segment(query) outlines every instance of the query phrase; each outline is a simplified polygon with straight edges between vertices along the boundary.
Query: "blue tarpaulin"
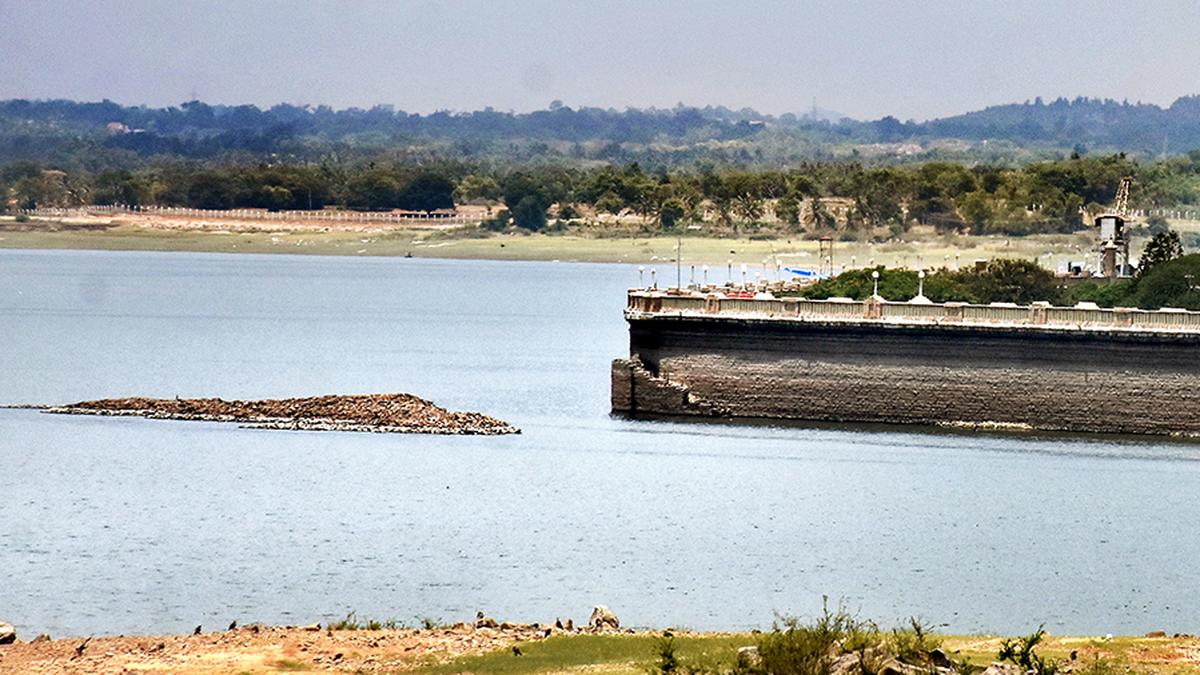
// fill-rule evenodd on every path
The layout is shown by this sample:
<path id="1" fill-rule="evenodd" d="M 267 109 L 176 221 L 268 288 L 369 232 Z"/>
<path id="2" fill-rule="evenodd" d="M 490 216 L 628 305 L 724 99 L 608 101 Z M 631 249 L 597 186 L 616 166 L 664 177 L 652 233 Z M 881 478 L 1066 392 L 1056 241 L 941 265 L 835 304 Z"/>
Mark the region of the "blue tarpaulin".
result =
<path id="1" fill-rule="evenodd" d="M 784 270 L 802 278 L 811 279 L 817 279 L 817 280 L 830 278 L 827 275 L 823 275 L 818 272 L 801 268 L 797 268 L 783 267 Z"/>

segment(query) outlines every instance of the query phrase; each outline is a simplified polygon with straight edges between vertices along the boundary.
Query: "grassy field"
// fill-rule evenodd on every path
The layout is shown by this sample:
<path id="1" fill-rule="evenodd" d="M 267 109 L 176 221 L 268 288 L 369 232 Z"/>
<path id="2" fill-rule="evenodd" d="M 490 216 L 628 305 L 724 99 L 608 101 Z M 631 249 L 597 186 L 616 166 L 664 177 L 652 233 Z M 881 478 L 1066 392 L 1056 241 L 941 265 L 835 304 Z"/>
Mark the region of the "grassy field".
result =
<path id="1" fill-rule="evenodd" d="M 652 236 L 593 237 L 576 234 L 489 234 L 478 231 L 397 230 L 384 232 L 226 232 L 206 230 L 173 230 L 124 225 L 93 229 L 64 227 L 56 223 L 16 223 L 0 218 L 0 248 L 223 252 L 228 253 L 276 253 L 326 255 L 597 262 L 623 262 L 657 267 L 664 276 L 672 276 L 677 246 L 676 237 Z M 908 240 L 882 243 L 851 241 L 833 243 L 834 267 L 865 266 L 873 261 L 890 267 L 931 268 L 970 264 L 977 258 L 1014 257 L 1035 258 L 1049 267 L 1067 260 L 1091 259 L 1089 234 L 1027 236 L 1022 238 L 945 235 L 922 231 Z M 689 235 L 682 238 L 683 274 L 689 275 L 689 266 L 712 266 L 712 280 L 723 280 L 730 260 L 738 267 L 746 263 L 749 273 L 774 274 L 775 266 L 818 267 L 818 242 L 799 238 L 758 239 L 709 237 Z"/>
<path id="2" fill-rule="evenodd" d="M 455 673 L 482 673 L 509 674 L 577 672 L 645 675 L 656 660 L 661 637 L 647 634 L 630 635 L 587 635 L 557 636 L 536 642 L 519 644 L 522 654 L 519 658 L 509 649 L 463 657 L 447 662 L 420 668 L 418 672 L 434 675 L 449 675 Z M 737 647 L 753 644 L 748 634 L 706 634 L 676 637 L 674 643 L 681 660 L 687 665 L 727 669 L 735 664 Z"/>
<path id="3" fill-rule="evenodd" d="M 661 639 L 650 635 L 563 636 L 521 646 L 522 656 L 517 657 L 509 650 L 463 657 L 446 663 L 424 667 L 420 673 L 492 673 L 523 674 L 577 672 L 617 674 L 644 674 L 652 669 L 658 657 Z M 1076 654 L 1076 663 L 1085 668 L 1099 661 L 1115 673 L 1131 671 L 1147 673 L 1200 673 L 1196 651 L 1200 646 L 1197 640 L 1189 638 L 1083 637 L 1048 638 L 1038 651 L 1044 657 L 1069 664 L 1072 651 Z M 727 670 L 735 664 L 738 647 L 754 644 L 754 636 L 747 634 L 706 634 L 675 637 L 675 646 L 684 666 L 709 670 Z M 978 636 L 947 636 L 942 638 L 944 648 L 954 658 L 985 666 L 995 660 L 1001 638 Z"/>
<path id="4" fill-rule="evenodd" d="M 556 673 L 582 673 L 612 675 L 643 675 L 654 670 L 662 637 L 643 633 L 634 635 L 592 635 L 558 636 L 546 640 L 520 644 L 521 656 L 517 656 L 509 649 L 462 657 L 446 662 L 421 666 L 417 672 L 439 675 L 455 673 L 494 673 L 512 675 Z M 1195 638 L 1091 637 L 1048 637 L 1037 651 L 1044 658 L 1072 665 L 1072 669 L 1116 675 L 1129 672 L 1154 674 L 1165 673 L 1200 674 L 1200 640 Z M 684 634 L 673 638 L 677 654 L 684 667 L 726 672 L 734 666 L 738 647 L 755 644 L 755 635 L 744 634 Z M 940 636 L 943 648 L 952 658 L 983 666 L 995 661 L 1002 638 L 986 636 Z M 1071 662 L 1072 651 L 1077 659 Z"/>

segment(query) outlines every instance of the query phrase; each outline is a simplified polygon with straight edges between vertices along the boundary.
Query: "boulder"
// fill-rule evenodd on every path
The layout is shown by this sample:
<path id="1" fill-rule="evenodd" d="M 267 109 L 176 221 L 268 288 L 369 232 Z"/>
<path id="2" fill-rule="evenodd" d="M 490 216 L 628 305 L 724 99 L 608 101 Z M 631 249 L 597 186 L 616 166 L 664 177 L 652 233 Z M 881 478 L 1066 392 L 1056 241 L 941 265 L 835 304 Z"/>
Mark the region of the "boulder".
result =
<path id="1" fill-rule="evenodd" d="M 501 625 L 495 619 L 485 616 L 483 612 L 479 611 L 476 618 L 475 625 L 474 623 L 475 628 L 480 628 L 497 629 Z"/>
<path id="2" fill-rule="evenodd" d="M 17 636 L 16 630 L 11 624 L 0 622 L 0 644 L 11 644 L 16 642 Z"/>
<path id="3" fill-rule="evenodd" d="M 737 663 L 738 667 L 744 669 L 758 667 L 761 663 L 761 658 L 757 646 L 745 646 L 737 648 Z"/>
<path id="4" fill-rule="evenodd" d="M 937 668 L 948 669 L 954 669 L 955 665 L 952 659 L 940 648 L 935 648 L 929 652 L 929 660 L 932 665 Z"/>
<path id="5" fill-rule="evenodd" d="M 979 675 L 1023 675 L 1019 666 L 1009 663 L 993 662 Z"/>
<path id="6" fill-rule="evenodd" d="M 618 630 L 620 627 L 620 622 L 616 615 L 606 606 L 601 605 L 594 607 L 589 620 L 589 628 L 594 631 L 613 630 Z"/>
<path id="7" fill-rule="evenodd" d="M 1168 636 L 1165 631 L 1158 630 L 1156 631 L 1152 631 L 1145 634 L 1145 638 L 1164 638 Z"/>
<path id="8" fill-rule="evenodd" d="M 833 659 L 829 667 L 829 672 L 832 675 L 847 675 L 860 672 L 861 658 L 859 654 L 852 652 L 853 653 L 842 654 Z"/>
<path id="9" fill-rule="evenodd" d="M 874 672 L 878 675 L 918 675 L 929 672 L 928 670 L 907 664 L 893 658 L 889 658 L 882 663 Z"/>

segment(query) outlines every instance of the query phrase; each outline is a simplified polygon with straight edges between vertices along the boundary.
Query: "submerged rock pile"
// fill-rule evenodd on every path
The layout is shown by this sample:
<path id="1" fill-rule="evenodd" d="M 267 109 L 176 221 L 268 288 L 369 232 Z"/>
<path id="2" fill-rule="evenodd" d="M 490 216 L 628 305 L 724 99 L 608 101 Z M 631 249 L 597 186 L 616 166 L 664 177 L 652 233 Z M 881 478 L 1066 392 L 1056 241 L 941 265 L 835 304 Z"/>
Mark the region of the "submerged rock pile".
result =
<path id="1" fill-rule="evenodd" d="M 315 397 L 245 401 L 214 398 L 188 399 L 158 399 L 141 397 L 87 401 L 45 409 L 50 413 L 131 416 L 165 419 L 236 422 L 254 428 L 477 435 L 494 435 L 520 433 L 518 429 L 500 420 L 477 413 L 449 411 L 421 398 L 407 394 L 376 394 L 372 395 L 335 395 Z"/>

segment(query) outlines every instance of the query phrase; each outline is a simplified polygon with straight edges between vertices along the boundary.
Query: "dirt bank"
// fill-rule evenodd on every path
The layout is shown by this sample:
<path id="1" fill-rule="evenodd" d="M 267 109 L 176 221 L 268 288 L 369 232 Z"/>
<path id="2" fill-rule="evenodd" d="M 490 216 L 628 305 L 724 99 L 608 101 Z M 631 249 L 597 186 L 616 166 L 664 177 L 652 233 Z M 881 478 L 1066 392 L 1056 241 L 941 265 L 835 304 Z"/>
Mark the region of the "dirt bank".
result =
<path id="1" fill-rule="evenodd" d="M 0 673 L 106 673 L 139 672 L 171 673 L 314 672 L 393 672 L 466 655 L 508 647 L 516 642 L 543 639 L 547 630 L 521 626 L 507 629 L 477 629 L 471 626 L 427 629 L 357 630 L 329 630 L 323 627 L 275 627 L 254 625 L 221 631 L 187 635 L 42 639 L 0 646 Z"/>
<path id="2" fill-rule="evenodd" d="M 218 252 L 507 260 L 527 260 L 634 263 L 658 268 L 660 284 L 675 280 L 676 237 L 633 231 L 579 229 L 563 234 L 490 233 L 473 227 L 454 229 L 403 226 L 382 230 L 373 225 L 348 224 L 363 230 L 314 228 L 250 227 L 234 231 L 226 220 L 205 224 L 190 221 L 175 224 L 64 220 L 61 226 L 46 220 L 22 224 L 13 223 L 11 217 L 0 216 L 0 248 L 131 250 Z M 860 267 L 873 262 L 891 267 L 952 267 L 972 264 L 976 258 L 1014 257 L 1033 258 L 1050 267 L 1081 258 L 1094 241 L 1088 233 L 1041 235 L 1023 237 L 944 235 L 922 229 L 908 234 L 905 241 L 879 242 L 837 242 L 833 258 L 836 266 Z M 797 238 L 769 239 L 689 235 L 683 238 L 683 276 L 703 278 L 703 265 L 710 265 L 710 280 L 725 281 L 731 261 L 736 276 L 741 264 L 747 264 L 750 278 L 757 272 L 773 276 L 774 264 L 815 268 L 819 265 L 818 242 Z"/>
<path id="3" fill-rule="evenodd" d="M 330 630 L 327 626 L 279 627 L 256 625 L 184 635 L 46 638 L 0 645 L 0 673 L 197 673 L 354 672 L 361 673 L 406 672 L 444 673 L 467 672 L 628 674 L 652 672 L 662 644 L 663 631 L 609 631 L 598 634 L 587 629 L 564 630 L 546 625 L 502 625 L 487 627 L 460 624 L 426 629 Z M 1046 637 L 1037 651 L 1064 674 L 1093 675 L 1193 675 L 1200 672 L 1200 639 L 1188 636 L 1169 637 L 1157 631 L 1144 637 L 1078 636 Z M 756 644 L 757 635 L 671 631 L 685 662 L 729 665 L 740 647 Z M 971 663 L 976 673 L 1018 673 L 1016 668 L 983 671 L 996 657 L 1003 639 L 989 636 L 938 636 L 943 653 L 960 662 Z"/>
<path id="4" fill-rule="evenodd" d="M 407 394 L 377 394 L 373 395 L 341 395 L 256 401 L 224 400 L 219 398 L 181 399 L 128 398 L 87 401 L 44 409 L 49 413 L 124 416 L 140 416 L 148 418 L 232 422 L 255 428 L 479 435 L 519 433 L 518 429 L 500 420 L 477 413 L 449 411 L 421 398 Z"/>

